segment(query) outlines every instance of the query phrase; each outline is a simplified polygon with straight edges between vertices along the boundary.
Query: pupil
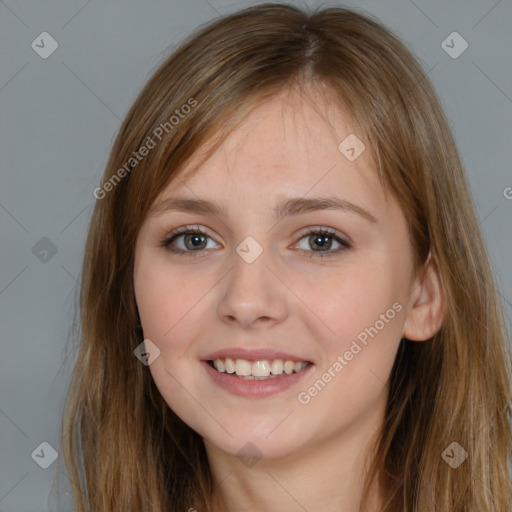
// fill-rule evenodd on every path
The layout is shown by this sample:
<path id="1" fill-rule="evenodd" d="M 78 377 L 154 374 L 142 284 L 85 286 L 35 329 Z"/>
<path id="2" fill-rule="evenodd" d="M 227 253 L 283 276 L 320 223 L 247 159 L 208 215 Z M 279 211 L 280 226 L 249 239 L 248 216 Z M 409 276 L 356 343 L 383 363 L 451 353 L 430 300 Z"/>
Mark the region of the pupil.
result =
<path id="1" fill-rule="evenodd" d="M 202 240 L 203 236 L 199 234 L 190 234 L 192 235 L 188 235 L 187 240 L 191 240 L 192 242 L 192 248 L 198 248 L 198 247 L 202 242 Z"/>
<path id="2" fill-rule="evenodd" d="M 323 247 L 327 246 L 328 244 L 326 241 L 327 237 L 328 239 L 329 237 L 325 235 L 312 235 L 313 242 L 317 244 L 318 246 Z"/>

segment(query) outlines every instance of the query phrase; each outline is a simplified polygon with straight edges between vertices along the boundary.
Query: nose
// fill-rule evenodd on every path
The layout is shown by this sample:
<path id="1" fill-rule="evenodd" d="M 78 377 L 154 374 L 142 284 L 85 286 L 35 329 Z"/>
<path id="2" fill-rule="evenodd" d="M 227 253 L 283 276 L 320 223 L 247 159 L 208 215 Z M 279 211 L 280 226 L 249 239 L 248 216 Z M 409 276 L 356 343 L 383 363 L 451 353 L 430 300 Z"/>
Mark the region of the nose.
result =
<path id="1" fill-rule="evenodd" d="M 217 316 L 225 323 L 248 330 L 267 329 L 283 321 L 286 317 L 288 311 L 287 300 L 287 291 L 285 286 L 276 276 L 276 271 L 272 269 L 265 250 L 252 264 L 247 262 L 234 251 L 234 263 L 231 270 L 223 281 L 223 287 L 217 307 Z"/>

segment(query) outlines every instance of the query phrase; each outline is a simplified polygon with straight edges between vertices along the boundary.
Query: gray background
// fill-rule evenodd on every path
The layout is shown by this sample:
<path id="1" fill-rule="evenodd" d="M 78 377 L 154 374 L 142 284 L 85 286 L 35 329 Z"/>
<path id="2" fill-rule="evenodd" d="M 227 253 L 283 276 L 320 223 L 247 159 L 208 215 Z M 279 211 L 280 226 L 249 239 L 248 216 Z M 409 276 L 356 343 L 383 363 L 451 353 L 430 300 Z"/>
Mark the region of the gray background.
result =
<path id="1" fill-rule="evenodd" d="M 0 512 L 22 512 L 73 509 L 65 497 L 68 481 L 60 457 L 45 470 L 39 464 L 51 457 L 45 441 L 59 453 L 59 433 L 62 408 L 75 355 L 67 343 L 86 232 L 94 201 L 92 190 L 98 185 L 111 146 L 122 119 L 144 83 L 166 55 L 197 26 L 228 12 L 259 2 L 217 0 L 157 1 L 5 1 L 0 2 L 1 65 L 0 86 L 0 155 L 3 173 L 0 200 L 2 243 L 0 287 L 2 338 L 0 365 Z M 512 0 L 460 0 L 448 2 L 437 0 L 378 0 L 357 2 L 294 2 L 300 6 L 336 5 L 356 6 L 373 14 L 400 36 L 427 70 L 441 98 L 450 121 L 464 161 L 508 317 L 512 314 L 512 270 L 510 265 L 512 205 L 512 143 L 512 57 Z M 441 43 L 456 30 L 470 45 L 458 58 L 449 57 Z M 58 42 L 58 49 L 44 60 L 30 44 L 46 31 Z M 54 477 L 63 484 L 62 490 L 51 489 Z M 59 508 L 54 498 L 61 492 Z M 457 51 L 461 42 L 453 42 Z"/>

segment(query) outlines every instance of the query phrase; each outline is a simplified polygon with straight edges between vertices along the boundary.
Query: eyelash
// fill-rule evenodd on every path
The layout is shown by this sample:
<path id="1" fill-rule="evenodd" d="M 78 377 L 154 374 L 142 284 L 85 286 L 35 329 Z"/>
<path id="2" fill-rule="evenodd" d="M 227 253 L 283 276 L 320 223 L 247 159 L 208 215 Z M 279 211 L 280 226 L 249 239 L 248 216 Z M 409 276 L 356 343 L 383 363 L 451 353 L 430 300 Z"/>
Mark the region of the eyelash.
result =
<path id="1" fill-rule="evenodd" d="M 340 244 L 340 247 L 336 249 L 327 251 L 305 251 L 311 253 L 310 258 L 327 258 L 334 257 L 352 247 L 349 242 L 341 238 L 332 230 L 325 228 L 320 228 L 316 229 L 312 229 L 301 235 L 299 241 L 314 234 L 322 236 L 326 236 L 331 238 Z M 161 242 L 161 246 L 165 248 L 174 254 L 190 256 L 195 256 L 195 253 L 201 253 L 205 250 L 191 251 L 186 251 L 172 247 L 172 242 L 181 235 L 186 234 L 199 234 L 204 236 L 210 238 L 206 231 L 197 226 L 185 226 L 168 234 L 168 236 Z"/>

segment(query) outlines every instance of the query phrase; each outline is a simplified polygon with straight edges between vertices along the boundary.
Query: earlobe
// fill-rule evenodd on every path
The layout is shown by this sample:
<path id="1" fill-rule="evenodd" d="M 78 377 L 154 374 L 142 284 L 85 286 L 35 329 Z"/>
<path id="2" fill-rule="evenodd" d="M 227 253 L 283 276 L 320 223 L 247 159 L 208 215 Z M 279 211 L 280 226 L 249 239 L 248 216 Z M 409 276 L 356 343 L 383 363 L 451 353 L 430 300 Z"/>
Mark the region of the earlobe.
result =
<path id="1" fill-rule="evenodd" d="M 409 308 L 405 322 L 403 334 L 402 336 L 412 341 L 424 341 L 430 339 L 438 332 L 442 325 L 446 312 L 446 303 L 444 287 L 438 267 L 434 259 L 429 252 L 426 263 L 418 274 L 411 287 Z"/>

